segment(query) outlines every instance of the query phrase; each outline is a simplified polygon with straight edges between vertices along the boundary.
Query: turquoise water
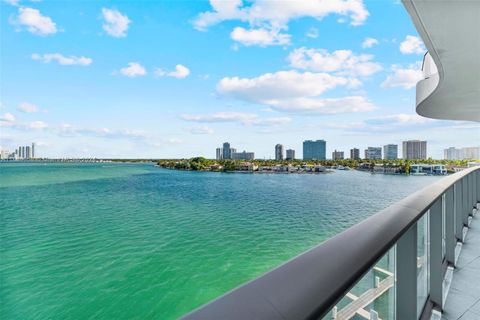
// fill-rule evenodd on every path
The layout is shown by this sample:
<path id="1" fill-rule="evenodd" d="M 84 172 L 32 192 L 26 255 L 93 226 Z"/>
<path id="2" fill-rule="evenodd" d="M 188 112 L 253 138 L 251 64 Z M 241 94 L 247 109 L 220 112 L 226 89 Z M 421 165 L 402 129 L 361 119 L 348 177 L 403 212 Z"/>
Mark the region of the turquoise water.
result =
<path id="1" fill-rule="evenodd" d="M 416 190 L 439 178 L 377 175 L 354 171 L 340 171 L 330 174 L 309 175 L 285 174 L 235 174 L 171 171 L 144 164 L 0 164 L 0 319 L 170 319 L 175 318 L 280 264 Z"/>

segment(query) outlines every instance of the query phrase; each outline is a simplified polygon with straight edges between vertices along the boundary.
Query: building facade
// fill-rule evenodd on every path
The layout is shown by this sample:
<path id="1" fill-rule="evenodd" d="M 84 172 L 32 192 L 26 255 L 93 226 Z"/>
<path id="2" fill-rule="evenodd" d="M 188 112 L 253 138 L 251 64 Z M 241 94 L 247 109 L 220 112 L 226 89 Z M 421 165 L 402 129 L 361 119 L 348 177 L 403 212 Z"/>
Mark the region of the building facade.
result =
<path id="1" fill-rule="evenodd" d="M 232 159 L 231 152 L 230 143 L 226 142 L 224 143 L 223 144 L 223 159 Z"/>
<path id="2" fill-rule="evenodd" d="M 354 148 L 350 150 L 350 159 L 355 160 L 359 160 L 360 158 L 360 150 L 356 148 Z"/>
<path id="3" fill-rule="evenodd" d="M 413 140 L 409 140 L 407 141 L 403 141 L 402 144 L 403 159 L 408 160 L 428 159 L 427 158 L 427 141 Z"/>
<path id="4" fill-rule="evenodd" d="M 232 152 L 231 156 L 232 156 L 231 160 L 254 160 L 254 152 L 250 152 L 245 151 L 241 152 Z"/>
<path id="5" fill-rule="evenodd" d="M 345 152 L 341 151 L 334 150 L 334 152 L 332 152 L 332 160 L 343 160 L 344 158 L 344 153 Z"/>
<path id="6" fill-rule="evenodd" d="M 444 149 L 444 159 L 447 160 L 475 160 L 480 159 L 480 147 L 473 147 L 459 148 L 451 147 L 447 149 Z"/>
<path id="7" fill-rule="evenodd" d="M 277 144 L 275 147 L 275 160 L 283 160 L 284 158 L 284 148 L 282 144 Z"/>
<path id="8" fill-rule="evenodd" d="M 388 144 L 383 147 L 383 155 L 385 160 L 397 160 L 398 158 L 398 145 L 394 144 Z"/>
<path id="9" fill-rule="evenodd" d="M 382 158 L 382 148 L 380 147 L 367 147 L 369 148 L 365 149 L 365 159 L 372 160 L 381 160 Z"/>
<path id="10" fill-rule="evenodd" d="M 286 152 L 286 160 L 294 160 L 295 158 L 295 150 L 291 149 L 287 149 Z"/>
<path id="11" fill-rule="evenodd" d="M 217 148 L 216 151 L 216 160 L 222 160 L 223 158 L 223 148 Z"/>
<path id="12" fill-rule="evenodd" d="M 314 141 L 310 140 L 307 140 L 303 142 L 303 159 L 306 160 L 325 160 L 326 158 L 326 141 L 324 140 L 318 140 Z"/>

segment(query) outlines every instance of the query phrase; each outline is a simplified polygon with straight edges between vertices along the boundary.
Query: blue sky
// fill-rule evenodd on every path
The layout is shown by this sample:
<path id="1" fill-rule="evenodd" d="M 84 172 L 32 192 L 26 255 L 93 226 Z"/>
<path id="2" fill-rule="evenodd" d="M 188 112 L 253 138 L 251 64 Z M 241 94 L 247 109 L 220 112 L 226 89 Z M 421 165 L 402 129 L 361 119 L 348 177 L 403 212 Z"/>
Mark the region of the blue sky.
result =
<path id="1" fill-rule="evenodd" d="M 257 1 L 57 1 L 1 0 L 0 147 L 13 150 L 16 146 L 36 141 L 39 156 L 58 157 L 85 157 L 172 158 L 198 156 L 215 157 L 215 148 L 226 140 L 239 150 L 255 151 L 258 158 L 274 157 L 274 144 L 281 143 L 301 155 L 302 141 L 306 139 L 327 139 L 327 156 L 335 149 L 347 152 L 352 147 L 380 146 L 408 139 L 427 139 L 429 157 L 442 158 L 444 148 L 451 146 L 463 147 L 478 144 L 479 126 L 474 123 L 430 120 L 415 115 L 415 84 L 421 77 L 420 67 L 425 49 L 407 13 L 399 1 L 336 0 L 291 2 Z"/>

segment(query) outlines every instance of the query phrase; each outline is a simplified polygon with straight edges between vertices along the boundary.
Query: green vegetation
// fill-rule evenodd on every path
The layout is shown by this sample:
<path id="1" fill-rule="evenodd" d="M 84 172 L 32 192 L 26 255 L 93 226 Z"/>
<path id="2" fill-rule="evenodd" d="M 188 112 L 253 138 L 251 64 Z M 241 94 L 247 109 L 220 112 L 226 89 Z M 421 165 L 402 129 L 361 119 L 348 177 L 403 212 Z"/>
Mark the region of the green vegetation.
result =
<path id="1" fill-rule="evenodd" d="M 237 165 L 247 162 L 257 166 L 266 166 L 287 165 L 298 166 L 307 165 L 311 166 L 316 165 L 320 165 L 328 167 L 335 166 L 343 166 L 355 169 L 361 167 L 365 167 L 377 165 L 381 165 L 389 167 L 401 167 L 403 172 L 409 172 L 411 165 L 419 163 L 432 164 L 440 164 L 458 167 L 467 167 L 469 161 L 465 160 L 435 160 L 431 159 L 423 160 L 356 160 L 349 159 L 339 160 L 325 160 L 315 161 L 293 160 L 284 160 L 280 161 L 274 160 L 254 160 L 250 161 L 236 160 L 217 160 L 207 159 L 203 157 L 195 157 L 190 159 L 180 159 L 158 160 L 157 164 L 161 167 L 165 168 L 182 170 L 203 171 L 234 171 Z"/>

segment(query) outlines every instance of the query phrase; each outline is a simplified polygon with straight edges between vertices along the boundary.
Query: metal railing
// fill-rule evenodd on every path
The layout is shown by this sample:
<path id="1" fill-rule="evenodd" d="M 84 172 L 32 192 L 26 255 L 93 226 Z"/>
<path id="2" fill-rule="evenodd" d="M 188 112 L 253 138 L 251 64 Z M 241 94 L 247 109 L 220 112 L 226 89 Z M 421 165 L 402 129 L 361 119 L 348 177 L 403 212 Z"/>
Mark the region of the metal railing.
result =
<path id="1" fill-rule="evenodd" d="M 473 167 L 448 176 L 381 211 L 352 227 L 258 278 L 239 287 L 183 317 L 185 319 L 340 319 L 339 314 L 353 314 L 344 310 L 351 309 L 353 304 L 340 309 L 337 304 L 348 298 L 360 306 L 355 312 L 361 316 L 368 312 L 371 319 L 424 319 L 434 308 L 442 310 L 444 301 L 444 277 L 448 266 L 455 266 L 456 249 L 464 240 L 466 230 L 480 200 L 480 167 Z M 374 277 L 377 290 L 370 290 L 360 295 L 350 292 L 368 273 L 379 269 L 377 263 L 386 257 L 394 264 L 394 283 Z M 372 304 L 373 300 L 366 303 L 360 303 L 368 294 L 374 299 L 384 292 L 393 290 L 389 311 L 379 317 L 376 310 L 367 311 L 362 308 Z"/>

